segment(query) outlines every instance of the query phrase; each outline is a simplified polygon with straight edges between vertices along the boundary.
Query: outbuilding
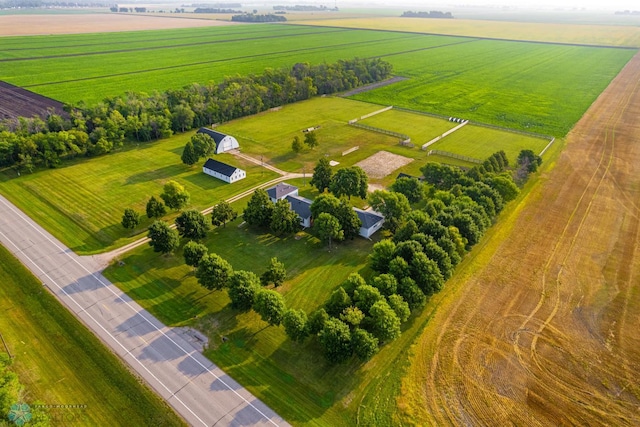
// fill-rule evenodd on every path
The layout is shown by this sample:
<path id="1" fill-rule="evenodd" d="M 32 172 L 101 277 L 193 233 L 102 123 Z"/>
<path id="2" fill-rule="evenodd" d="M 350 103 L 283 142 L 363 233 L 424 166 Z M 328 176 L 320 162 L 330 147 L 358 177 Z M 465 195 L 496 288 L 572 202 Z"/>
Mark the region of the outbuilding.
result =
<path id="1" fill-rule="evenodd" d="M 196 132 L 208 135 L 214 140 L 216 144 L 215 153 L 218 154 L 235 149 L 239 148 L 239 144 L 235 137 L 207 128 L 203 127 Z"/>
<path id="2" fill-rule="evenodd" d="M 362 225 L 359 232 L 360 236 L 368 239 L 376 232 L 381 228 L 384 222 L 384 217 L 379 213 L 371 210 L 365 211 L 357 208 L 353 208 L 356 213 L 361 221 Z"/>
<path id="3" fill-rule="evenodd" d="M 298 215 L 300 222 L 301 226 L 307 228 L 311 227 L 312 223 L 312 216 L 310 208 L 312 203 L 312 200 L 296 195 L 291 194 L 287 196 L 286 195 L 285 200 L 289 202 L 291 209 Z"/>
<path id="4" fill-rule="evenodd" d="M 246 178 L 246 173 L 245 171 L 234 166 L 229 165 L 209 158 L 205 163 L 203 167 L 203 172 L 206 174 L 214 177 L 228 183 L 232 183 L 242 179 Z"/>

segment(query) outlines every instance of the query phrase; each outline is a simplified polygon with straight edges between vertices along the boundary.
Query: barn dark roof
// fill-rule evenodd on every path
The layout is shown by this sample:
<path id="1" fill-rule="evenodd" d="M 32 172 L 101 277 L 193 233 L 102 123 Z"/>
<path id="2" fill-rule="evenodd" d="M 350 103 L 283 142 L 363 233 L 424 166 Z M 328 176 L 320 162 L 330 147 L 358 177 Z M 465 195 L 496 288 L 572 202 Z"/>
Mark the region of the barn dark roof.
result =
<path id="1" fill-rule="evenodd" d="M 219 144 L 227 135 L 217 131 L 208 128 L 202 127 L 197 132 L 197 133 L 201 133 L 209 135 L 215 142 L 217 144 Z"/>
<path id="2" fill-rule="evenodd" d="M 204 164 L 204 168 L 210 169 L 223 175 L 229 177 L 238 169 L 234 166 L 229 165 L 209 158 Z"/>
<path id="3" fill-rule="evenodd" d="M 292 195 L 290 195 L 285 198 L 291 205 L 291 209 L 302 218 L 307 218 L 311 217 L 311 213 L 310 208 L 312 201 L 303 197 Z"/>
<path id="4" fill-rule="evenodd" d="M 362 227 L 369 228 L 385 218 L 381 215 L 371 211 L 364 211 L 360 209 L 354 208 L 358 216 L 362 223 Z"/>
<path id="5" fill-rule="evenodd" d="M 267 192 L 270 198 L 275 199 L 279 199 L 292 193 L 297 190 L 297 187 L 291 185 L 286 183 L 280 183 L 275 186 L 268 189 L 267 188 Z"/>

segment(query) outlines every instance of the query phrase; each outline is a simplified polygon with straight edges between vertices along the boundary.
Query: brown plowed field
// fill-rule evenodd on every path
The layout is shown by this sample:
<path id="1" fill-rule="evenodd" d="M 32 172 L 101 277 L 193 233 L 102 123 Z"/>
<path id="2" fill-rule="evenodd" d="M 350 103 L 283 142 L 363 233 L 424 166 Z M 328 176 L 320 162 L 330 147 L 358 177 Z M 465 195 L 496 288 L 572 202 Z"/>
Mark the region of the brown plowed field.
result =
<path id="1" fill-rule="evenodd" d="M 555 166 L 541 176 L 524 203 L 503 218 L 504 228 L 493 233 L 495 239 L 484 242 L 487 250 L 493 252 L 482 262 L 482 252 L 459 273 L 462 278 L 452 284 L 450 294 L 445 297 L 422 337 L 418 340 L 399 403 L 407 418 L 419 424 L 448 425 L 579 425 L 640 426 L 640 55 L 635 56 L 587 112 L 570 134 Z"/>

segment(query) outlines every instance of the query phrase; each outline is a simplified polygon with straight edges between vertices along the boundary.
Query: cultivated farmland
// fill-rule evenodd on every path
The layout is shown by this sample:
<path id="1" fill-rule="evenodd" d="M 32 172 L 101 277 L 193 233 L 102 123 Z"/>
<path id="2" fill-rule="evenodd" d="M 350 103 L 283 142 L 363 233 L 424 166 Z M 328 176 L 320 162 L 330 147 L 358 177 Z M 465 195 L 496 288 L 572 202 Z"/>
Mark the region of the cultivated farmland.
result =
<path id="1" fill-rule="evenodd" d="M 3 39 L 0 55 L 0 76 L 7 81 L 53 98 L 72 103 L 84 101 L 90 104 L 108 96 L 119 95 L 131 90 L 148 92 L 180 87 L 196 82 L 205 83 L 235 74 L 260 73 L 267 67 L 289 67 L 300 60 L 315 63 L 355 57 L 380 57 L 392 63 L 397 74 L 410 79 L 353 97 L 385 105 L 394 105 L 448 116 L 452 115 L 508 127 L 556 135 L 564 135 L 633 54 L 634 50 L 579 47 L 471 39 L 410 33 L 285 25 L 260 25 L 92 35 L 78 35 Z"/>
<path id="2" fill-rule="evenodd" d="M 431 323 L 415 346 L 411 367 L 403 382 L 403 392 L 398 404 L 405 410 L 406 421 L 432 425 L 465 424 L 568 425 L 638 425 L 640 393 L 637 376 L 640 359 L 640 341 L 637 331 L 640 320 L 640 208 L 638 202 L 640 198 L 640 127 L 636 119 L 640 111 L 640 57 L 636 56 L 603 94 L 569 135 L 566 148 L 557 160 L 557 165 L 532 186 L 524 204 L 504 219 L 504 226 L 493 234 L 475 260 L 467 265 L 451 283 L 449 295 L 444 295 Z"/>

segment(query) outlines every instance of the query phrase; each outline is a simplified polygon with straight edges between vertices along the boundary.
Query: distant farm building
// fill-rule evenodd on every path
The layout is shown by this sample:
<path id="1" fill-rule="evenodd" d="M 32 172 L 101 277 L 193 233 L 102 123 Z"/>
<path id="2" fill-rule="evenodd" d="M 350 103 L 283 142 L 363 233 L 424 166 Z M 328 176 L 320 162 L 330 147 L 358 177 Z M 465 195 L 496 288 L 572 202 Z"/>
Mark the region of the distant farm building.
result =
<path id="1" fill-rule="evenodd" d="M 294 196 L 298 196 L 298 188 L 289 184 L 285 183 L 280 183 L 275 186 L 267 189 L 267 193 L 274 204 L 278 200 L 283 199 L 290 195 Z"/>
<path id="2" fill-rule="evenodd" d="M 206 174 L 214 177 L 228 183 L 232 183 L 245 178 L 247 173 L 245 171 L 234 166 L 229 165 L 209 158 L 205 163 L 203 167 L 203 172 Z"/>
<path id="3" fill-rule="evenodd" d="M 289 195 L 285 197 L 285 200 L 289 202 L 292 210 L 297 214 L 300 220 L 301 225 L 306 228 L 310 227 L 312 224 L 312 217 L 310 207 L 313 201 L 297 195 Z"/>
<path id="4" fill-rule="evenodd" d="M 353 208 L 356 213 L 361 221 L 362 225 L 359 232 L 360 236 L 365 238 L 369 238 L 376 232 L 381 228 L 384 222 L 384 217 L 380 214 L 376 212 L 372 211 L 365 211 L 357 208 Z"/>
<path id="5" fill-rule="evenodd" d="M 237 140 L 233 136 L 227 135 L 217 131 L 208 128 L 202 127 L 196 132 L 208 135 L 214 140 L 216 144 L 215 153 L 218 154 L 235 149 L 239 149 L 239 144 Z"/>

